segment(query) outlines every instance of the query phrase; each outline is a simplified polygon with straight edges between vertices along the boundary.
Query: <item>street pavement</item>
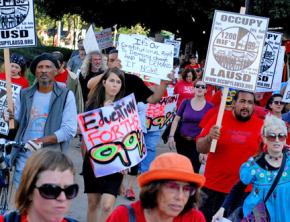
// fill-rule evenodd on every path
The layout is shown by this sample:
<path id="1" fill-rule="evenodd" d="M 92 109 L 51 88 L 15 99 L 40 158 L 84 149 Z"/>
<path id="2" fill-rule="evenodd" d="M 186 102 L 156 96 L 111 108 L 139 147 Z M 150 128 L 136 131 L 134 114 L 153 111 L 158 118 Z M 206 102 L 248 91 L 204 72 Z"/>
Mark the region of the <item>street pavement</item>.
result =
<path id="1" fill-rule="evenodd" d="M 78 173 L 80 173 L 82 169 L 82 160 L 80 148 L 77 147 L 78 139 L 74 139 L 70 150 L 68 154 L 71 159 L 73 160 L 76 170 L 76 183 L 79 185 L 80 189 L 78 196 L 72 201 L 72 204 L 69 212 L 67 216 L 73 217 L 81 222 L 86 222 L 87 202 L 87 197 L 84 193 L 84 189 L 83 180 L 82 176 Z M 161 139 L 159 143 L 157 146 L 157 155 L 164 152 L 169 152 L 169 148 L 165 145 L 163 143 Z M 118 196 L 115 206 L 117 206 L 121 204 L 130 204 L 131 202 L 124 197 L 122 196 Z M 139 195 L 139 189 L 137 184 L 137 180 L 136 179 L 134 188 L 136 195 L 137 199 Z"/>

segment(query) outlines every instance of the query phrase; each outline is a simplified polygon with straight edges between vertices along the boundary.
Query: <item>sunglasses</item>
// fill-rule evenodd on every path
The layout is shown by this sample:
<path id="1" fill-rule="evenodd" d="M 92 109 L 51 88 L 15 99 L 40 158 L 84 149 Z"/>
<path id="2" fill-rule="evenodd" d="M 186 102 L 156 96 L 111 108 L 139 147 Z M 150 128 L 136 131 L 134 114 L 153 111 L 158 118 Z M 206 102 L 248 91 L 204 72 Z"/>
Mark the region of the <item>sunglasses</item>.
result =
<path id="1" fill-rule="evenodd" d="M 267 140 L 271 142 L 275 142 L 277 139 L 278 137 L 278 141 L 282 142 L 285 141 L 287 136 L 285 135 L 287 134 L 281 133 L 277 134 L 271 133 L 267 135 L 266 138 Z"/>
<path id="2" fill-rule="evenodd" d="M 169 181 L 164 183 L 164 187 L 170 192 L 172 192 L 178 194 L 180 191 L 181 190 L 185 195 L 190 196 L 194 195 L 194 194 L 196 190 L 196 188 L 194 186 L 190 185 L 182 185 L 172 181 Z"/>
<path id="3" fill-rule="evenodd" d="M 53 184 L 44 184 L 38 187 L 35 186 L 36 189 L 38 189 L 41 196 L 46 199 L 57 199 L 63 190 L 64 194 L 65 192 L 66 199 L 70 200 L 71 199 L 75 198 L 77 196 L 79 188 L 78 184 L 74 184 L 66 187 L 67 188 L 61 188 L 60 186 Z"/>
<path id="4" fill-rule="evenodd" d="M 285 103 L 281 101 L 274 101 L 272 102 L 276 105 L 284 105 Z"/>
<path id="5" fill-rule="evenodd" d="M 196 88 L 206 89 L 206 86 L 204 85 L 195 85 L 195 89 Z"/>

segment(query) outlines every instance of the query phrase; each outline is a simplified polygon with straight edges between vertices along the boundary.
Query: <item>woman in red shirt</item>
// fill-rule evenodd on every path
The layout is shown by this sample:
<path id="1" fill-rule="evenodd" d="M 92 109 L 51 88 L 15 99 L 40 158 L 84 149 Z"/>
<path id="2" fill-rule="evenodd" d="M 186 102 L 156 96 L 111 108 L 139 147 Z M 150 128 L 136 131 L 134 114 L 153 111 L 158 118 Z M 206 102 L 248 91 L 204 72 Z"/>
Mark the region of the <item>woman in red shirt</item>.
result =
<path id="1" fill-rule="evenodd" d="M 196 78 L 196 74 L 194 70 L 192 69 L 185 69 L 183 73 L 182 74 L 182 79 L 179 81 L 177 83 L 174 88 L 174 94 L 179 94 L 178 100 L 177 103 L 177 110 L 178 108 L 184 99 L 189 99 L 193 98 L 194 94 L 193 92 L 194 86 L 194 82 L 193 82 Z"/>
<path id="2" fill-rule="evenodd" d="M 11 81 L 12 83 L 20 86 L 23 88 L 27 88 L 29 87 L 29 83 L 27 79 L 24 77 L 26 68 L 26 61 L 23 56 L 15 54 L 12 54 L 10 60 L 10 67 Z M 0 80 L 2 80 L 6 81 L 5 73 L 0 73 Z"/>

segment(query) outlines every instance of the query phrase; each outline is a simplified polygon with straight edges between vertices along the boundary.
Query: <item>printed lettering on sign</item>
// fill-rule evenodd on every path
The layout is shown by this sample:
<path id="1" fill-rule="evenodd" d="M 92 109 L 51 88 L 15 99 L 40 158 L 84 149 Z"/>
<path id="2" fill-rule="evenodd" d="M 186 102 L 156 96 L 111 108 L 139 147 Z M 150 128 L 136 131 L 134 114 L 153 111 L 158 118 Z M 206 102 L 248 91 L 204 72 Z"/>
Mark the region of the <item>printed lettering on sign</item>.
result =
<path id="1" fill-rule="evenodd" d="M 110 105 L 84 113 L 78 115 L 78 121 L 87 149 L 88 154 L 89 154 L 94 172 L 96 177 L 108 175 L 131 167 L 139 163 L 146 155 L 146 150 L 136 103 L 134 95 L 132 94 Z"/>
<path id="2" fill-rule="evenodd" d="M 259 71 L 262 52 L 269 19 L 266 18 L 221 11 L 215 11 L 210 40 L 207 54 L 207 58 L 205 68 L 203 79 L 205 82 L 210 84 L 230 87 L 250 91 L 255 91 L 256 82 Z"/>

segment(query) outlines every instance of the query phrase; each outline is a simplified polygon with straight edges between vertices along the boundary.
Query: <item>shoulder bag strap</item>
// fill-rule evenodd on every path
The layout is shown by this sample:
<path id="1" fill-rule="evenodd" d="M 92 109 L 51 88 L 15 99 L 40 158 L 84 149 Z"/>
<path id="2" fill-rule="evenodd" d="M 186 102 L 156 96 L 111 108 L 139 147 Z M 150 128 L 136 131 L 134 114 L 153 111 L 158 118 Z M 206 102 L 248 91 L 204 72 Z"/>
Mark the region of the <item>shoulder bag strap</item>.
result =
<path id="1" fill-rule="evenodd" d="M 268 192 L 264 201 L 265 202 L 266 202 L 274 190 L 279 181 L 280 178 L 284 170 L 286 161 L 286 155 L 284 151 L 283 153 L 283 157 L 281 165 L 277 174 Z"/>
<path id="2" fill-rule="evenodd" d="M 131 205 L 122 205 L 124 206 L 128 209 L 129 219 L 129 221 L 127 222 L 136 222 L 136 219 L 134 210 Z"/>
<path id="3" fill-rule="evenodd" d="M 9 213 L 4 216 L 4 222 L 20 222 L 21 218 L 20 214 L 18 212 L 14 211 L 13 211 Z"/>

